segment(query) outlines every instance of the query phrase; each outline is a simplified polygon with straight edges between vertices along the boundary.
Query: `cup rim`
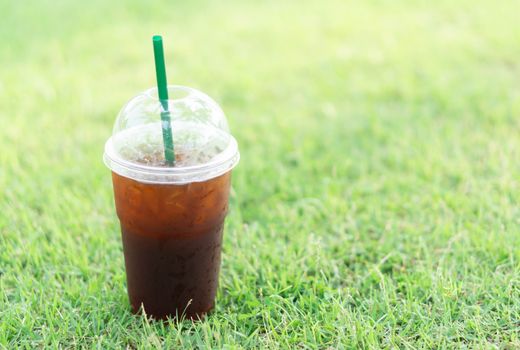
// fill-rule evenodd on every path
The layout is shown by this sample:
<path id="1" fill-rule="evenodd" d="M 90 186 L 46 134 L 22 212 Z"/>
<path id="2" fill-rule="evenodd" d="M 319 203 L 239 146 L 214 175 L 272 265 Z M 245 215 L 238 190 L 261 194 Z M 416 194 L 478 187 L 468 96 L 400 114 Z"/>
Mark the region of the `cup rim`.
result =
<path id="1" fill-rule="evenodd" d="M 240 157 L 237 141 L 231 134 L 226 134 L 229 138 L 229 142 L 226 148 L 208 162 L 202 164 L 180 167 L 162 167 L 146 165 L 133 162 L 124 159 L 116 152 L 113 139 L 114 135 L 109 138 L 105 144 L 104 151 L 103 160 L 106 166 L 114 172 L 118 174 L 135 180 L 141 182 L 163 184 L 181 184 L 185 183 L 206 181 L 228 172 L 238 164 Z"/>

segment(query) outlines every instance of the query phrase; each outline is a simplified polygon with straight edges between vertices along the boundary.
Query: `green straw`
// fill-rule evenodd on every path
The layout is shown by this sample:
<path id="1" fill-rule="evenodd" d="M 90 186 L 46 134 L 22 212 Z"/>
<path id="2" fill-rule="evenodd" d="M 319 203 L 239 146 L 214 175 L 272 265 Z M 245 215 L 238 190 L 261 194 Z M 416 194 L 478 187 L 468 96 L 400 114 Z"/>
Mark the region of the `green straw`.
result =
<path id="1" fill-rule="evenodd" d="M 159 99 L 162 106 L 161 116 L 163 140 L 164 145 L 165 159 L 168 165 L 174 166 L 175 162 L 175 158 L 170 115 L 168 104 L 168 95 L 166 71 L 165 66 L 163 45 L 161 36 L 155 35 L 153 38 L 154 53 L 156 73 L 158 92 Z"/>

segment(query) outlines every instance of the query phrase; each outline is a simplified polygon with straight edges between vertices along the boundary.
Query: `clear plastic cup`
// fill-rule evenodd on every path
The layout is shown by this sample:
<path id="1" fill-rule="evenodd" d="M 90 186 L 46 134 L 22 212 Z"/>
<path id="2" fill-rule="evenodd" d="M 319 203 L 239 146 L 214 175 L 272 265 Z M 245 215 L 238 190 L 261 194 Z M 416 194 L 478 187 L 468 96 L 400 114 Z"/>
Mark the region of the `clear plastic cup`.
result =
<path id="1" fill-rule="evenodd" d="M 147 90 L 133 98 L 123 107 L 115 123 L 113 133 L 105 145 L 104 162 L 112 171 L 116 210 L 120 221 L 121 227 L 129 296 L 133 311 L 138 312 L 142 307 L 146 314 L 157 319 L 182 316 L 190 318 L 200 318 L 213 308 L 218 285 L 224 220 L 227 213 L 231 171 L 239 160 L 238 144 L 229 131 L 226 119 L 220 107 L 208 96 L 194 89 L 180 86 L 169 86 L 169 107 L 176 159 L 175 166 L 167 166 L 164 157 L 164 149 L 160 116 L 161 108 L 155 88 Z"/>

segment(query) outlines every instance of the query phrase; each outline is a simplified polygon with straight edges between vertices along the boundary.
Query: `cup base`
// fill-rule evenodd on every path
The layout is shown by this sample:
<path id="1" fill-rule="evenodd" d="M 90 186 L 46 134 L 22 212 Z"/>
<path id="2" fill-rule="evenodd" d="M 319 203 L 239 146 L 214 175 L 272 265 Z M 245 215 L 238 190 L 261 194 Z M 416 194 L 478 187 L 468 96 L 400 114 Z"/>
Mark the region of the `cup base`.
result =
<path id="1" fill-rule="evenodd" d="M 196 321 L 201 321 L 205 319 L 213 310 L 215 305 L 213 304 L 206 310 L 189 313 L 185 313 L 157 314 L 147 313 L 145 308 L 141 307 L 137 308 L 131 305 L 131 310 L 133 314 L 137 315 L 141 315 L 146 317 L 154 321 L 162 321 L 166 322 L 170 320 L 177 322 L 181 322 L 185 320 Z"/>

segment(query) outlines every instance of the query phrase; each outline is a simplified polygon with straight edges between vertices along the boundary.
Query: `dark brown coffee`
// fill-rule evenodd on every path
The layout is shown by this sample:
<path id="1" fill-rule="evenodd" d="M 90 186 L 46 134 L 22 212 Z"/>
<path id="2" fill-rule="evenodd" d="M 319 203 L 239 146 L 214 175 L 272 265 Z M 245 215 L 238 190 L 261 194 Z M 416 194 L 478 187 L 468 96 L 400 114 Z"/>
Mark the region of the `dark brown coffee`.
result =
<path id="1" fill-rule="evenodd" d="M 134 312 L 138 312 L 142 306 L 146 314 L 156 319 L 163 319 L 170 317 L 200 318 L 213 308 L 217 289 L 221 257 L 222 236 L 224 220 L 227 212 L 231 172 L 209 180 L 179 185 L 142 183 L 119 175 L 112 172 L 117 214 L 120 219 L 127 277 L 129 298 Z"/>

